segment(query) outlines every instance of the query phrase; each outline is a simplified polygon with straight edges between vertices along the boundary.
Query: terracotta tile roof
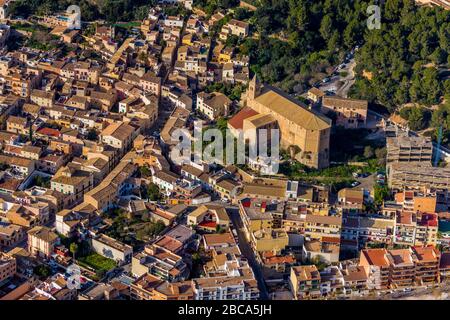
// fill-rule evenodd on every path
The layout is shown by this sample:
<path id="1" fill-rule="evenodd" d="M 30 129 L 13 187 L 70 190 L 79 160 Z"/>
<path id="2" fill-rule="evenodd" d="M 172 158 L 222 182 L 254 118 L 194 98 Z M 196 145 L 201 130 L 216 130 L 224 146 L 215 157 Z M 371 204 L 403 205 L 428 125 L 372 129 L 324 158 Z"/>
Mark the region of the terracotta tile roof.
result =
<path id="1" fill-rule="evenodd" d="M 37 133 L 44 135 L 56 137 L 60 137 L 61 135 L 60 131 L 59 131 L 56 129 L 45 127 L 38 130 Z"/>
<path id="2" fill-rule="evenodd" d="M 417 246 L 416 247 L 412 247 L 412 249 L 415 254 L 415 255 L 420 262 L 424 262 L 437 261 L 439 260 L 439 255 L 440 255 L 438 250 L 432 246 L 421 247 Z"/>
<path id="3" fill-rule="evenodd" d="M 389 262 L 387 258 L 387 250 L 385 249 L 367 249 L 369 250 L 365 250 L 361 251 L 361 255 L 362 253 L 366 258 L 368 262 L 372 265 L 378 266 L 387 267 L 389 266 Z"/>

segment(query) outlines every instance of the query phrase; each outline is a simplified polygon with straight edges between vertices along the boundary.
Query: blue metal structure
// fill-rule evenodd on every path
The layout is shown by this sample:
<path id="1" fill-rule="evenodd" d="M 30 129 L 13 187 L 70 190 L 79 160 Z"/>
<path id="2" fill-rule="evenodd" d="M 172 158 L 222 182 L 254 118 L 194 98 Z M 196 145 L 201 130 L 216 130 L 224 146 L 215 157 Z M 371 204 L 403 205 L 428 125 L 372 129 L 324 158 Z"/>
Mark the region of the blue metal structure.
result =
<path id="1" fill-rule="evenodd" d="M 434 159 L 434 163 L 433 163 L 435 167 L 438 165 L 439 159 L 439 152 L 441 145 L 442 137 L 443 133 L 443 129 L 442 124 L 439 128 L 437 140 L 436 150 Z"/>

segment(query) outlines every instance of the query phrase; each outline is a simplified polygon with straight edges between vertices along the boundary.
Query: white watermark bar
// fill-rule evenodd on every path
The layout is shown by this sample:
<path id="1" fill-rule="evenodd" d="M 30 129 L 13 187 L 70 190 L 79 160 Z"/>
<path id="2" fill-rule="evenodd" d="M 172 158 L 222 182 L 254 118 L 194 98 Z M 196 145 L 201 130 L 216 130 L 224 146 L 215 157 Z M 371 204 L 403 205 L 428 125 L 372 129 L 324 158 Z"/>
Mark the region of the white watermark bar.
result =
<path id="1" fill-rule="evenodd" d="M 376 5 L 372 5 L 368 6 L 366 11 L 369 16 L 367 20 L 367 26 L 369 30 L 377 30 L 381 29 L 381 10 L 380 6 Z"/>

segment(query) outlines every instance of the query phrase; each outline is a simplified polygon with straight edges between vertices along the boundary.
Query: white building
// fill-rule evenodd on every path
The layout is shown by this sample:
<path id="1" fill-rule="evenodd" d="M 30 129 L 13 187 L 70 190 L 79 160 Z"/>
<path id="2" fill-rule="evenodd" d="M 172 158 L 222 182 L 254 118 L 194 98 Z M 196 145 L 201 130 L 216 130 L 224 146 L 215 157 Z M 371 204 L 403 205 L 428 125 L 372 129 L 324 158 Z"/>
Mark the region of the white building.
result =
<path id="1" fill-rule="evenodd" d="M 102 234 L 96 238 L 92 238 L 92 249 L 97 253 L 107 258 L 114 260 L 120 264 L 127 263 L 131 262 L 133 251 L 132 247 L 128 245 L 124 244 L 119 241 Z"/>

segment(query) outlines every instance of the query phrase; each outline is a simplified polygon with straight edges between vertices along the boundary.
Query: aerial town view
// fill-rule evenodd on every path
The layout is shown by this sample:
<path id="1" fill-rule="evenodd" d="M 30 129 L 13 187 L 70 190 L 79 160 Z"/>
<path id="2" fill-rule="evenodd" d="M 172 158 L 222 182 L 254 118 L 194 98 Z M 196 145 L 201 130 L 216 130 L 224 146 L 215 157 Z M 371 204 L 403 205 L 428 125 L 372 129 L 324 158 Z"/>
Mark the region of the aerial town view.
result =
<path id="1" fill-rule="evenodd" d="M 306 304 L 311 300 L 450 300 L 450 0 L 0 0 L 0 300 L 184 300 L 180 314 L 190 314 L 189 300 L 260 300 L 260 315 L 269 310 L 261 304 L 278 300 L 299 300 Z"/>

